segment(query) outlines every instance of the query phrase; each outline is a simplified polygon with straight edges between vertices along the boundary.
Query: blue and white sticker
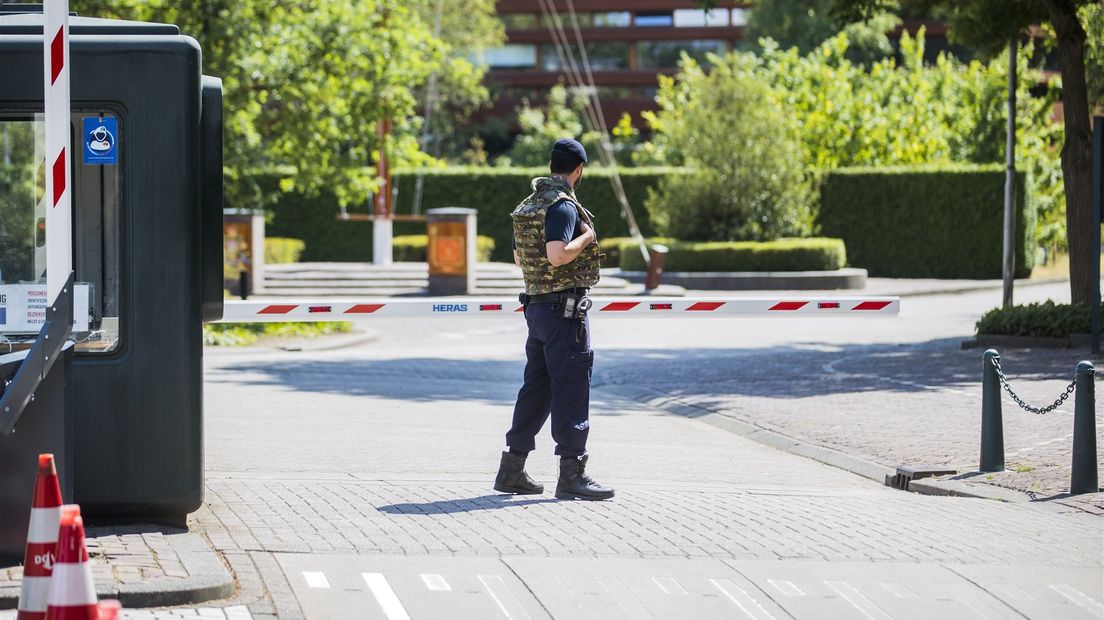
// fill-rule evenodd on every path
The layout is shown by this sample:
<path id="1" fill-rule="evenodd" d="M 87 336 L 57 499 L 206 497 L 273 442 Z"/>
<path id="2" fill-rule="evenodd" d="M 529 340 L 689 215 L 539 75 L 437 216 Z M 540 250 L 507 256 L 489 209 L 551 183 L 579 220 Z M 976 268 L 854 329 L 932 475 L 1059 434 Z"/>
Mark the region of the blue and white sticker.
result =
<path id="1" fill-rule="evenodd" d="M 112 117 L 85 117 L 83 121 L 84 142 L 83 157 L 84 164 L 117 164 L 118 156 L 118 142 L 117 119 Z"/>

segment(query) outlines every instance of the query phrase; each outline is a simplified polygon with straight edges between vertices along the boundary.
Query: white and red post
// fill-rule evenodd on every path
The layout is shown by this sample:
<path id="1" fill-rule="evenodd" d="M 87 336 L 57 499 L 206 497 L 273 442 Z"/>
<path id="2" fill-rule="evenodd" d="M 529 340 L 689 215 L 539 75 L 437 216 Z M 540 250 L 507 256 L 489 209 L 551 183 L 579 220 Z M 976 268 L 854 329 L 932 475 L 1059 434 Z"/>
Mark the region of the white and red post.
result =
<path id="1" fill-rule="evenodd" d="M 51 306 L 55 303 L 72 270 L 72 244 L 71 163 L 73 155 L 70 139 L 71 110 L 70 93 L 69 11 L 68 0 L 44 0 L 44 45 L 45 125 L 46 161 L 45 171 L 47 200 L 46 230 L 47 260 L 47 298 Z"/>

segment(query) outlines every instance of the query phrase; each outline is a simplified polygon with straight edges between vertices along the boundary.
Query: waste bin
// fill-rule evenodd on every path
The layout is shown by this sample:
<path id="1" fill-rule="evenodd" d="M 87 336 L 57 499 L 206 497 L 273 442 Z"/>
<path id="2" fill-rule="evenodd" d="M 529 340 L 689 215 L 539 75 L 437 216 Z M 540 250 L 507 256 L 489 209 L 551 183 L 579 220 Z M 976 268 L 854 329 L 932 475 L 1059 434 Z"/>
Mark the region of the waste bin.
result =
<path id="1" fill-rule="evenodd" d="M 472 293 L 476 286 L 475 274 L 476 252 L 476 209 L 450 207 L 446 208 L 430 209 L 426 211 L 427 225 L 427 257 L 429 272 L 429 295 L 460 295 Z"/>

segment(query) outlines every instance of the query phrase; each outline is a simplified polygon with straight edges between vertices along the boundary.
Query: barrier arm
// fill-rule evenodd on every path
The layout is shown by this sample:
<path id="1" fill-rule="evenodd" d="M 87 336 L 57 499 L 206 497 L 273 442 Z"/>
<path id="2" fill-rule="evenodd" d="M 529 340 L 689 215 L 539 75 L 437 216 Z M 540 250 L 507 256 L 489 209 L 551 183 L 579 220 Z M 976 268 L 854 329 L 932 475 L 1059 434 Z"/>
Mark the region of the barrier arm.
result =
<path id="1" fill-rule="evenodd" d="M 591 317 L 632 318 L 677 318 L 835 317 L 840 318 L 897 317 L 900 309 L 900 299 L 896 297 L 662 297 L 642 296 L 638 297 L 595 297 L 589 312 Z M 517 298 L 440 298 L 419 299 L 399 298 L 289 300 L 276 299 L 237 301 L 224 301 L 223 323 L 305 321 L 346 321 L 391 316 L 452 318 L 520 314 L 523 309 Z"/>
<path id="2" fill-rule="evenodd" d="M 12 433 L 26 406 L 33 401 L 35 392 L 68 342 L 73 322 L 73 291 L 71 178 L 69 44 L 68 0 L 45 0 L 43 21 L 45 134 L 47 161 L 45 168 L 46 189 L 52 198 L 46 218 L 47 266 L 47 297 L 50 301 L 43 326 L 29 351 L 0 356 L 0 433 L 7 435 Z"/>

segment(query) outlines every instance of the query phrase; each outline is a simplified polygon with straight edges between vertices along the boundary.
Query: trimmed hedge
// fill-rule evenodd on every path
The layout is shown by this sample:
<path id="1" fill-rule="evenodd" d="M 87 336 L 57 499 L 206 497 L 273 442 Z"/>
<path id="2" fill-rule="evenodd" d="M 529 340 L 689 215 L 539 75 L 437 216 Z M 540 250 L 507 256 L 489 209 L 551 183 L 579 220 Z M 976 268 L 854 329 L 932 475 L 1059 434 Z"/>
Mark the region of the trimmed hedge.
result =
<path id="1" fill-rule="evenodd" d="M 493 238 L 495 243 L 492 261 L 512 262 L 511 247 L 512 225 L 509 215 L 521 200 L 531 192 L 530 183 L 533 177 L 549 175 L 547 168 L 491 168 L 458 167 L 424 170 L 422 210 L 443 207 L 464 207 L 477 209 L 477 231 Z M 627 235 L 628 229 L 621 215 L 621 209 L 609 181 L 610 171 L 599 168 L 588 168 L 577 193 L 581 203 L 594 214 L 599 239 Z M 644 205 L 649 188 L 657 187 L 662 176 L 683 173 L 679 168 L 623 168 L 619 171 L 625 191 L 639 226 L 645 235 L 651 234 L 652 230 Z M 414 188 L 419 170 L 403 170 L 392 176 L 398 187 L 397 213 L 410 213 L 413 206 Z"/>
<path id="2" fill-rule="evenodd" d="M 632 252 L 639 255 L 640 251 L 635 240 L 631 237 L 613 237 L 611 238 L 599 238 L 599 245 L 604 256 L 602 263 L 602 268 L 616 268 L 620 266 L 622 252 Z M 676 241 L 670 238 L 662 237 L 652 237 L 645 240 L 647 245 L 661 244 L 669 246 Z"/>
<path id="3" fill-rule="evenodd" d="M 264 241 L 265 259 L 265 264 L 278 264 L 297 263 L 305 248 L 305 243 L 300 239 L 277 237 L 266 237 Z"/>
<path id="4" fill-rule="evenodd" d="M 437 169 L 395 171 L 391 180 L 397 189 L 396 212 L 402 214 L 412 213 L 415 183 L 419 172 L 424 172 L 422 211 L 440 207 L 465 207 L 477 209 L 477 232 L 495 240 L 491 260 L 511 263 L 511 222 L 509 214 L 530 191 L 532 177 L 548 175 L 547 168 L 454 167 Z M 283 193 L 279 190 L 279 175 L 273 171 L 259 175 L 264 192 L 280 196 L 270 208 L 273 214 L 267 229 L 268 235 L 303 239 L 306 245 L 301 261 L 370 261 L 372 257 L 372 222 L 337 221 L 338 205 L 333 195 L 325 192 L 316 196 L 306 196 L 297 192 Z M 609 180 L 610 171 L 591 167 L 585 173 L 585 180 L 577 193 L 583 205 L 595 214 L 599 238 L 627 235 L 628 231 Z M 644 205 L 649 189 L 656 187 L 663 176 L 684 173 L 680 168 L 653 167 L 649 168 L 623 168 L 619 170 L 625 191 L 642 232 L 647 235 L 653 232 Z M 394 235 L 425 234 L 425 223 L 395 222 Z M 349 213 L 370 213 L 369 205 L 361 204 L 348 207 Z M 227 204 L 231 208 L 254 208 L 255 205 Z"/>
<path id="5" fill-rule="evenodd" d="M 427 254 L 428 238 L 426 234 L 410 235 L 394 236 L 393 241 L 393 261 L 398 262 L 427 262 Z M 489 237 L 482 235 L 477 235 L 476 244 L 476 262 L 488 262 L 495 246 L 495 241 Z"/>
<path id="6" fill-rule="evenodd" d="M 1049 300 L 1043 303 L 1034 303 L 1026 305 L 1015 305 L 1008 308 L 996 308 L 985 313 L 976 324 L 977 334 L 1065 338 L 1074 333 L 1089 333 L 1091 328 L 1091 316 L 1089 304 L 1057 304 Z"/>
<path id="7" fill-rule="evenodd" d="M 668 244 L 669 250 L 663 270 L 673 272 L 766 271 L 832 271 L 844 267 L 847 261 L 844 243 L 840 239 L 818 238 L 801 239 L 782 239 L 765 242 L 675 242 Z M 645 263 L 639 251 L 628 251 L 632 248 L 631 239 L 629 244 L 623 244 L 620 254 L 620 268 L 627 271 L 644 271 Z"/>
<path id="8" fill-rule="evenodd" d="M 956 165 L 937 167 L 862 168 L 837 169 L 826 174 L 822 185 L 818 223 L 821 234 L 842 239 L 846 245 L 851 264 L 868 270 L 870 276 L 999 279 L 1002 275 L 1003 212 L 1005 173 L 1000 165 Z M 1028 277 L 1034 265 L 1035 251 L 1035 213 L 1030 178 L 1019 172 L 1016 178 L 1016 249 L 1015 253 L 1016 277 Z"/>

